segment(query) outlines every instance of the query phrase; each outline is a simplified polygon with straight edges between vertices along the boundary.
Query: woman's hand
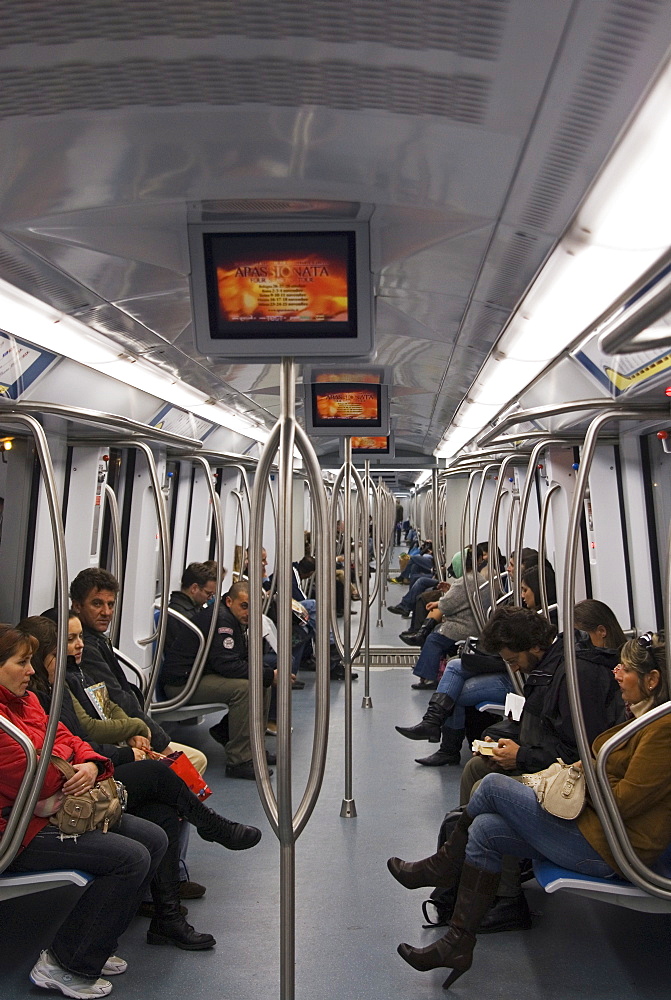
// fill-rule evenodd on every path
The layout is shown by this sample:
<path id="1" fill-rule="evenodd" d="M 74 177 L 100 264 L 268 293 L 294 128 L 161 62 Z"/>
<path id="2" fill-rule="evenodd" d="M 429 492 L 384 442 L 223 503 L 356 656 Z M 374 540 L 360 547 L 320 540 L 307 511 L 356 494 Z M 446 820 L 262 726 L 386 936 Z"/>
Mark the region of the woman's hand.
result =
<path id="1" fill-rule="evenodd" d="M 134 761 L 140 761 L 146 759 L 146 755 L 145 751 L 135 748 L 133 748 Z"/>
<path id="2" fill-rule="evenodd" d="M 64 794 L 81 795 L 92 788 L 96 784 L 99 774 L 97 765 L 93 762 L 86 762 L 72 765 L 77 773 L 67 780 L 62 787 Z"/>
<path id="3" fill-rule="evenodd" d="M 438 602 L 430 602 L 426 604 L 426 608 L 427 612 L 434 610 L 438 607 Z"/>
<path id="4" fill-rule="evenodd" d="M 132 748 L 147 752 L 152 749 L 150 741 L 146 736 L 137 735 L 130 738 L 126 741 L 128 746 L 132 747 Z"/>

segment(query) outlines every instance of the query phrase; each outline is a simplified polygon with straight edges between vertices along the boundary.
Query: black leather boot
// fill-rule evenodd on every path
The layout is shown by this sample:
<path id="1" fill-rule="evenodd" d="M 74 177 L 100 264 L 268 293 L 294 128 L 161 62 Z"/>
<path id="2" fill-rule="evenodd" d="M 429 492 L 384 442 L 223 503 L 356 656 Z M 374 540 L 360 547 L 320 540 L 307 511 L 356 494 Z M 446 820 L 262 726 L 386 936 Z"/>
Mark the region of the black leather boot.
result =
<path id="1" fill-rule="evenodd" d="M 154 945 L 172 944 L 184 950 L 203 950 L 215 947 L 216 941 L 212 935 L 197 933 L 180 912 L 179 891 L 179 845 L 177 839 L 169 839 L 167 850 L 159 865 L 151 884 L 151 892 L 155 911 L 147 933 L 147 943 Z"/>
<path id="2" fill-rule="evenodd" d="M 200 837 L 206 841 L 218 843 L 231 850 L 245 850 L 254 846 L 260 841 L 262 834 L 258 828 L 234 822 L 224 818 L 205 806 L 184 784 L 175 798 L 175 805 L 178 810 L 196 829 Z"/>
<path id="3" fill-rule="evenodd" d="M 471 967 L 476 938 L 476 932 L 484 915 L 489 909 L 495 897 L 500 877 L 498 872 L 491 873 L 465 863 L 463 870 L 453 914 L 446 934 L 432 945 L 424 948 L 416 948 L 404 943 L 398 946 L 398 953 L 406 962 L 419 971 L 426 971 L 441 967 L 453 969 L 442 986 L 446 989 Z"/>
<path id="4" fill-rule="evenodd" d="M 415 862 L 405 862 L 395 857 L 389 859 L 387 865 L 390 872 L 397 881 L 408 889 L 423 887 L 435 887 L 450 888 L 458 883 L 462 867 L 468 836 L 468 832 L 472 819 L 465 809 L 455 824 L 451 835 L 444 845 L 431 857 Z"/>
<path id="5" fill-rule="evenodd" d="M 441 742 L 441 730 L 444 722 L 454 708 L 454 700 L 446 694 L 436 693 L 431 698 L 421 723 L 413 727 L 395 727 L 398 732 L 405 737 L 412 740 L 427 740 L 434 743 Z"/>
<path id="6" fill-rule="evenodd" d="M 456 766 L 460 765 L 460 753 L 465 735 L 465 730 L 460 730 L 443 728 L 440 749 L 433 754 L 424 758 L 416 759 L 416 762 L 425 766 L 442 766 L 447 765 Z"/>
<path id="7" fill-rule="evenodd" d="M 438 623 L 435 619 L 430 618 L 426 618 L 417 631 L 407 630 L 398 635 L 407 645 L 422 647 L 428 636 L 434 629 Z"/>

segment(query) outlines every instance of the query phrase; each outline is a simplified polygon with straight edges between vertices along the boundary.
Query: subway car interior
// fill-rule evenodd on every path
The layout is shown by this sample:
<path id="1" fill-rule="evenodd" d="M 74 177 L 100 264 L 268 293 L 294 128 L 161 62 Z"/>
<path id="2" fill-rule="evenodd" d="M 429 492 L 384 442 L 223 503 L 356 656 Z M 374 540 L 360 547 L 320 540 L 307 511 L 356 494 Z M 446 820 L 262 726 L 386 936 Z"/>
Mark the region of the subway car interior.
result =
<path id="1" fill-rule="evenodd" d="M 608 764 L 663 729 L 671 702 L 661 697 L 597 755 L 581 689 L 582 602 L 607 604 L 621 634 L 610 668 L 619 684 L 621 643 L 663 635 L 671 620 L 671 5 L 665 0 L 264 0 L 251 4 L 197 0 L 94 0 L 83 6 L 49 0 L 4 0 L 0 7 L 0 619 L 9 626 L 56 609 L 52 708 L 37 746 L 9 717 L 16 698 L 0 636 L 0 970 L 3 1000 L 41 996 L 41 987 L 75 998 L 113 993 L 126 1000 L 439 998 L 449 968 L 454 996 L 614 1000 L 668 996 L 671 873 L 638 848 L 635 833 L 648 799 L 626 810 Z M 101 633 L 143 716 L 207 760 L 208 809 L 261 831 L 260 843 L 236 854 L 198 834 L 180 812 L 180 897 L 188 922 L 217 946 L 187 946 L 161 934 L 158 896 L 151 925 L 135 906 L 115 951 L 129 966 L 123 975 L 64 959 L 63 932 L 102 880 L 69 861 L 26 872 L 20 857 L 55 831 L 35 830 L 52 748 L 72 666 L 71 581 L 95 569 L 119 583 L 107 620 L 87 627 Z M 474 939 L 459 899 L 442 927 L 428 887 L 405 893 L 386 858 L 425 858 L 435 850 L 444 816 L 463 803 L 464 777 L 476 758 L 500 773 L 471 743 L 508 724 L 522 734 L 531 676 L 552 641 L 563 643 L 561 693 L 574 761 L 581 760 L 590 809 L 613 863 L 605 877 L 530 851 L 522 860 L 517 916 Z M 460 698 L 436 690 L 485 633 L 499 685 L 464 703 L 464 728 L 450 728 Z M 492 620 L 521 607 L 549 640 L 494 647 Z M 202 679 L 231 680 L 215 664 L 233 650 L 239 631 L 244 668 L 230 692 Z M 168 671 L 177 633 L 192 653 L 179 685 Z M 184 582 L 185 567 L 209 562 L 209 588 Z M 468 626 L 452 634 L 448 603 L 460 593 Z M 661 785 L 658 806 L 671 840 L 671 792 Z M 671 657 L 654 674 L 659 692 L 670 687 Z M 93 938 L 112 917 L 112 903 L 93 919 Z M 249 705 L 239 743 L 235 697 Z"/>

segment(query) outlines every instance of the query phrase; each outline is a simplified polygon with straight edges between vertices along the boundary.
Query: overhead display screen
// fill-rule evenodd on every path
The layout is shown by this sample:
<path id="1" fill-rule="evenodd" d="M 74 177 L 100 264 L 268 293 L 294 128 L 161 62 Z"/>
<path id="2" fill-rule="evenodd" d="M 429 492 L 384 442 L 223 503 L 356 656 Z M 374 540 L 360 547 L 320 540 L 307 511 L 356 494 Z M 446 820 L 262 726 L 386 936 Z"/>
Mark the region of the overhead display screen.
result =
<path id="1" fill-rule="evenodd" d="M 352 451 L 358 454 L 381 454 L 388 455 L 390 450 L 390 438 L 386 436 L 352 436 L 351 441 Z"/>
<path id="2" fill-rule="evenodd" d="M 350 232 L 297 232 L 293 233 L 264 233 L 204 234 L 204 245 L 211 329 L 216 338 L 263 338 L 290 333 L 291 337 L 356 337 L 356 279 L 354 234 Z"/>
<path id="3" fill-rule="evenodd" d="M 382 424 L 382 396 L 380 384 L 363 385 L 359 383 L 327 382 L 312 385 L 312 424 L 314 428 L 334 429 L 337 434 L 347 430 L 351 431 L 361 428 L 380 429 Z"/>
<path id="4" fill-rule="evenodd" d="M 306 358 L 310 360 L 369 357 L 373 347 L 373 293 L 367 222 L 268 221 L 267 225 L 257 221 L 244 224 L 188 223 L 191 297 L 196 345 L 204 355 L 266 363 L 286 357 Z"/>

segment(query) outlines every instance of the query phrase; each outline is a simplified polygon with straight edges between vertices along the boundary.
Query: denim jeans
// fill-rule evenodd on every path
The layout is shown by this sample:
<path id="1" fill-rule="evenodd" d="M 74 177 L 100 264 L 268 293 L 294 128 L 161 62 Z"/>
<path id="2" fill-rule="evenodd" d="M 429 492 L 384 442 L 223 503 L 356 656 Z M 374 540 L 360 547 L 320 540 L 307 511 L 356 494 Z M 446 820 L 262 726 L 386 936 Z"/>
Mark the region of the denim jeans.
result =
<path id="1" fill-rule="evenodd" d="M 400 605 L 410 612 L 414 611 L 415 605 L 418 598 L 424 591 L 435 587 L 437 583 L 436 578 L 432 576 L 422 575 L 413 582 L 405 596 L 400 600 Z"/>
<path id="2" fill-rule="evenodd" d="M 544 811 L 538 802 L 534 790 L 506 775 L 490 774 L 484 777 L 468 803 L 467 810 L 474 819 L 469 831 L 466 859 L 473 866 L 491 872 L 501 872 L 503 856 L 545 860 L 579 873 L 597 877 L 618 877 L 613 870 L 591 846 L 581 833 L 576 822 L 558 818 Z"/>
<path id="3" fill-rule="evenodd" d="M 437 691 L 448 695 L 456 703 L 453 711 L 444 724 L 444 729 L 465 729 L 465 708 L 486 701 L 497 704 L 503 704 L 508 693 L 512 691 L 512 685 L 507 673 L 475 674 L 465 669 L 460 659 L 456 658 L 449 661 L 439 682 Z"/>
<path id="4" fill-rule="evenodd" d="M 434 630 L 427 638 L 413 669 L 414 675 L 430 680 L 436 680 L 441 660 L 444 655 L 452 656 L 457 648 L 456 643 L 447 636 L 438 633 Z"/>
<path id="5" fill-rule="evenodd" d="M 57 932 L 50 947 L 58 963 L 70 972 L 83 976 L 98 977 L 107 959 L 116 952 L 119 937 L 128 926 L 167 847 L 167 836 L 158 826 L 138 817 L 125 814 L 113 832 L 92 831 L 76 838 L 60 840 L 60 831 L 54 826 L 48 825 L 40 831 L 14 861 L 8 870 L 15 873 L 75 869 L 94 876 Z"/>

